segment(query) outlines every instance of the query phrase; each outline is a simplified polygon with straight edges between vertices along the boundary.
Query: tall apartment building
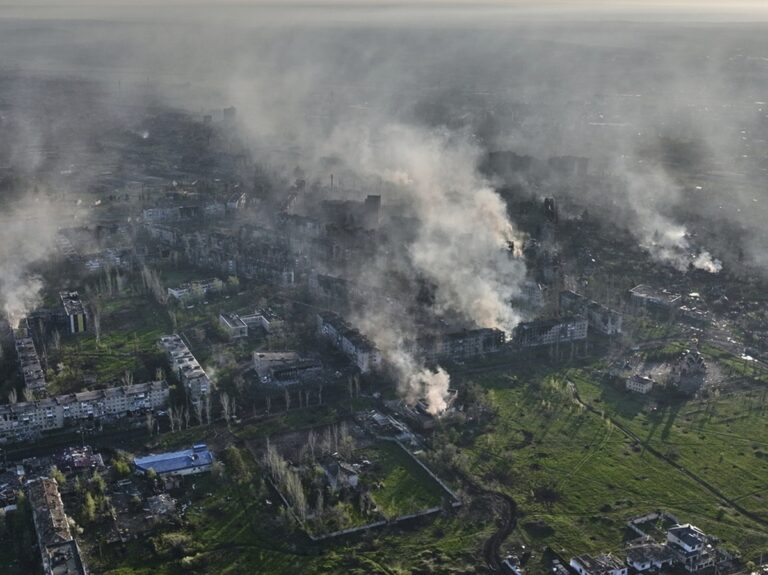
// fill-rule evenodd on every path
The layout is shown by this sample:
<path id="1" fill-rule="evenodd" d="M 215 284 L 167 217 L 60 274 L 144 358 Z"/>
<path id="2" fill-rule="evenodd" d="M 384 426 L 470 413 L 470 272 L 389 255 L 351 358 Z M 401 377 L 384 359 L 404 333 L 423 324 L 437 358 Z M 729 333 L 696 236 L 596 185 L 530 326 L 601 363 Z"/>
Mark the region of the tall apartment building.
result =
<path id="1" fill-rule="evenodd" d="M 62 303 L 66 320 L 68 330 L 70 334 L 84 333 L 87 328 L 87 319 L 84 306 L 77 291 L 63 291 L 59 294 Z"/>
<path id="2" fill-rule="evenodd" d="M 43 573 L 47 575 L 87 575 L 87 569 L 82 559 L 79 547 L 72 535 L 67 517 L 57 484 L 56 479 L 42 477 L 29 482 L 26 487 L 29 502 L 32 508 L 33 520 L 42 561 Z"/>
<path id="3" fill-rule="evenodd" d="M 0 440 L 8 442 L 25 440 L 39 436 L 42 432 L 65 428 L 86 421 L 114 422 L 125 417 L 164 407 L 167 403 L 169 394 L 168 384 L 164 381 L 157 381 L 57 396 L 34 401 L 0 405 Z"/>
<path id="4" fill-rule="evenodd" d="M 161 348 L 166 352 L 172 369 L 186 389 L 192 401 L 196 402 L 211 392 L 211 381 L 182 338 L 177 333 L 161 337 L 159 344 Z"/>

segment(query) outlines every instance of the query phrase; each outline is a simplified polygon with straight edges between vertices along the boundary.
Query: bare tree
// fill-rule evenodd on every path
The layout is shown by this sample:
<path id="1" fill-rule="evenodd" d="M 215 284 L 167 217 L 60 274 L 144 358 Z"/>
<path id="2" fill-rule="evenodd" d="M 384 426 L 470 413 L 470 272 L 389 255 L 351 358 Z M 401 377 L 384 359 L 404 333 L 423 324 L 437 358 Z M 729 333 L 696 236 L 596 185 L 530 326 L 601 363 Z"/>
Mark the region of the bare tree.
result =
<path id="1" fill-rule="evenodd" d="M 269 414 L 271 411 L 271 396 L 269 395 L 267 395 L 265 399 L 266 408 L 266 412 Z"/>
<path id="2" fill-rule="evenodd" d="M 309 449 L 310 455 L 313 461 L 314 461 L 316 457 L 316 453 L 317 437 L 314 430 L 309 430 L 307 438 L 307 445 Z"/>
<path id="3" fill-rule="evenodd" d="M 286 410 L 286 411 L 290 409 L 290 394 L 288 388 L 286 387 L 284 391 Z"/>
<path id="4" fill-rule="evenodd" d="M 206 422 L 209 426 L 211 422 L 211 394 L 207 393 L 204 397 L 205 408 L 205 412 Z"/>
<path id="5" fill-rule="evenodd" d="M 165 379 L 165 374 L 163 368 L 158 367 L 155 371 L 155 381 L 164 381 Z"/>
<path id="6" fill-rule="evenodd" d="M 17 402 L 17 392 L 15 388 L 11 388 L 7 396 L 9 405 L 10 404 L 16 404 Z"/>
<path id="7" fill-rule="evenodd" d="M 219 397 L 222 409 L 222 414 L 228 427 L 230 423 L 231 412 L 232 406 L 232 401 L 229 395 L 226 391 L 222 391 L 219 395 Z"/>
<path id="8" fill-rule="evenodd" d="M 192 402 L 192 407 L 195 413 L 195 417 L 199 425 L 203 425 L 203 404 L 202 400 L 198 399 L 197 401 Z"/>
<path id="9" fill-rule="evenodd" d="M 134 381 L 134 377 L 133 372 L 129 371 L 131 370 L 126 370 L 123 375 L 122 380 L 123 384 L 127 386 L 132 385 Z"/>
<path id="10" fill-rule="evenodd" d="M 56 330 L 55 328 L 52 335 L 52 339 L 53 345 L 57 352 L 60 351 L 61 345 L 61 335 L 57 328 Z"/>
<path id="11" fill-rule="evenodd" d="M 152 434 L 154 430 L 154 417 L 151 411 L 150 411 L 146 413 L 146 418 L 145 422 L 147 429 L 150 434 Z"/>

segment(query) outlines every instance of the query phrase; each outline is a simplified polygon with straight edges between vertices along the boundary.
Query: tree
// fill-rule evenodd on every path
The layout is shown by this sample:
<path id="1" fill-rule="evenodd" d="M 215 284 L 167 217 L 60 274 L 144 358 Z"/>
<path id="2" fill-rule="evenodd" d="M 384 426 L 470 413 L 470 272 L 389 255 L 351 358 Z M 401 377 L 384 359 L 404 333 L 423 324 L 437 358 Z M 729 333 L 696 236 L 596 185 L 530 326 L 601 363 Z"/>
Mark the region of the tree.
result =
<path id="1" fill-rule="evenodd" d="M 153 469 L 155 468 L 149 468 L 146 473 L 146 477 L 149 481 L 154 482 L 157 478 L 158 477 L 157 472 Z"/>
<path id="2" fill-rule="evenodd" d="M 243 483 L 247 482 L 251 479 L 251 475 L 246 465 L 240 449 L 233 445 L 229 445 L 224 452 L 224 461 L 229 474 L 239 483 Z"/>
<path id="3" fill-rule="evenodd" d="M 226 422 L 228 427 L 230 423 L 230 418 L 232 414 L 232 399 L 226 391 L 222 391 L 219 395 L 219 397 L 222 409 L 222 415 Z"/>
<path id="4" fill-rule="evenodd" d="M 97 510 L 96 503 L 93 497 L 90 492 L 86 492 L 81 510 L 81 514 L 83 523 L 88 524 L 93 522 L 96 518 L 96 512 Z"/>
<path id="5" fill-rule="evenodd" d="M 117 475 L 121 477 L 126 477 L 130 475 L 131 471 L 130 466 L 126 460 L 122 459 L 117 459 L 114 464 L 114 468 Z"/>
<path id="6" fill-rule="evenodd" d="M 102 495 L 106 492 L 106 483 L 103 477 L 98 472 L 94 472 L 94 473 L 91 479 L 91 484 L 94 488 L 97 494 Z"/>
<path id="7" fill-rule="evenodd" d="M 64 474 L 60 471 L 56 465 L 51 465 L 49 472 L 50 477 L 54 479 L 61 486 L 66 485 L 66 478 Z"/>

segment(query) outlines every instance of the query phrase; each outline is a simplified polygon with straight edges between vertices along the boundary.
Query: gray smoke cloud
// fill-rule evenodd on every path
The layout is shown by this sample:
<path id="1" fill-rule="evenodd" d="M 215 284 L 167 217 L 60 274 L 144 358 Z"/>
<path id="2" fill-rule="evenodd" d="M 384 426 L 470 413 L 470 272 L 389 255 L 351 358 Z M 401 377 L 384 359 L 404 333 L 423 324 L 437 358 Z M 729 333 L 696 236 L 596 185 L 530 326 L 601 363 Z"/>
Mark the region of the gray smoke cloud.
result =
<path id="1" fill-rule="evenodd" d="M 13 328 L 33 309 L 40 303 L 40 293 L 43 287 L 41 279 L 33 273 L 33 266 L 49 258 L 55 249 L 56 221 L 56 210 L 48 201 L 26 198 L 4 210 L 4 217 L 0 226 L 0 300 L 4 312 Z"/>
<path id="2" fill-rule="evenodd" d="M 401 124 L 383 124 L 370 131 L 349 130 L 345 127 L 338 127 L 324 148 L 342 157 L 362 173 L 377 176 L 403 190 L 407 195 L 411 212 L 417 221 L 416 238 L 405 249 L 409 264 L 415 273 L 427 279 L 434 287 L 436 314 L 457 316 L 473 326 L 502 328 L 510 332 L 519 320 L 519 314 L 509 303 L 518 294 L 525 275 L 525 265 L 510 253 L 509 244 L 521 243 L 519 235 L 510 221 L 505 203 L 478 174 L 477 165 L 482 151 L 468 134 Z M 424 397 L 431 412 L 437 414 L 445 409 L 450 377 L 443 368 L 429 369 L 421 362 L 409 343 L 417 338 L 417 328 L 403 315 L 366 306 L 358 311 L 356 320 L 365 334 L 373 340 L 397 375 L 401 391 L 410 402 Z M 386 285 L 384 278 L 393 268 L 388 256 L 363 270 L 365 281 L 375 285 Z M 386 298 L 399 298 L 401 293 L 385 293 Z M 367 134 L 376 133 L 376 141 L 371 141 Z"/>
<path id="3" fill-rule="evenodd" d="M 45 23 L 18 33 L 19 20 L 0 21 L 5 57 L 10 64 L 48 73 L 81 74 L 119 90 L 119 108 L 159 101 L 199 113 L 235 104 L 240 128 L 260 160 L 288 174 L 298 164 L 316 179 L 328 177 L 322 159 L 336 157 L 357 177 L 377 177 L 406 199 L 409 211 L 418 223 L 400 258 L 377 257 L 359 276 L 369 283 L 386 287 L 394 273 L 426 279 L 435 286 L 434 313 L 459 317 L 470 324 L 511 329 L 520 316 L 507 302 L 517 294 L 526 270 L 507 250 L 508 242 L 522 243 L 503 201 L 476 168 L 486 151 L 507 150 L 541 159 L 568 154 L 590 157 L 592 179 L 582 186 L 519 177 L 520 195 L 553 195 L 627 230 L 654 259 L 684 272 L 689 266 L 715 273 L 742 260 L 765 274 L 768 237 L 764 225 L 768 210 L 762 182 L 768 167 L 765 7 L 757 3 L 739 3 L 740 19 L 722 16 L 736 4 L 708 2 L 706 15 L 684 3 L 555 4 L 517 2 L 513 4 L 433 6 L 337 5 L 152 9 L 124 6 L 103 12 L 73 9 L 45 13 L 63 18 L 54 31 Z M 422 396 L 450 385 L 442 371 L 427 370 L 409 345 L 419 330 L 396 303 L 402 294 L 385 288 L 393 305 L 358 313 L 362 329 L 374 339 L 398 372 L 406 397 Z M 21 7 L 1 15 L 23 17 Z M 38 157 L 21 158 L 36 166 Z"/>

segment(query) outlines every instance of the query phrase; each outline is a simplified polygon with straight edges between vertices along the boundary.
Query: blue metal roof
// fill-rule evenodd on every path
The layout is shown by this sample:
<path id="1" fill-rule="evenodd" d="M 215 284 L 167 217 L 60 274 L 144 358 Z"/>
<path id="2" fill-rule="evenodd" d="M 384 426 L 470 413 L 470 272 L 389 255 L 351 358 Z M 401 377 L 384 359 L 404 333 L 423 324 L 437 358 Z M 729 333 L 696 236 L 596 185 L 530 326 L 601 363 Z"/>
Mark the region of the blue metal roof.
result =
<path id="1" fill-rule="evenodd" d="M 205 444 L 197 444 L 191 449 L 148 456 L 134 459 L 134 464 L 138 470 L 145 472 L 152 468 L 156 473 L 161 474 L 177 472 L 190 468 L 204 466 L 210 466 L 213 462 L 213 456 Z"/>

